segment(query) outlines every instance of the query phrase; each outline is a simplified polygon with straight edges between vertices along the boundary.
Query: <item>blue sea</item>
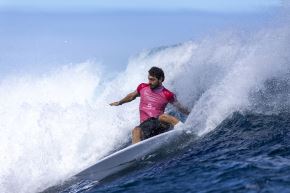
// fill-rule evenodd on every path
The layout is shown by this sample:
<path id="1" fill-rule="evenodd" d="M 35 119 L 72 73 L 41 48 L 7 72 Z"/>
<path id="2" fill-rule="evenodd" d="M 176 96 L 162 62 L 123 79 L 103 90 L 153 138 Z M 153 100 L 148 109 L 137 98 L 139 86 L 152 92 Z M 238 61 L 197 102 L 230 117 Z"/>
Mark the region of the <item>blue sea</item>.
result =
<path id="1" fill-rule="evenodd" d="M 17 193 L 56 192 L 60 193 L 133 192 L 290 192 L 290 105 L 290 17 L 288 8 L 276 8 L 244 13 L 213 13 L 196 11 L 176 12 L 92 12 L 88 13 L 76 12 L 65 13 L 0 11 L 0 18 L 0 170 L 0 193 Z M 179 116 L 193 136 L 186 145 L 180 144 L 179 148 L 167 146 L 161 152 L 142 160 L 138 160 L 133 166 L 100 181 L 78 179 L 75 175 L 88 168 L 105 156 L 124 147 L 130 143 L 132 130 L 139 122 L 138 106 L 139 100 L 117 107 L 112 107 L 108 104 L 120 99 L 136 89 L 139 83 L 147 81 L 147 70 L 153 66 L 160 66 L 165 72 L 164 86 L 174 92 L 179 101 L 191 110 L 189 116 L 182 116 L 170 104 L 165 111 Z"/>
<path id="2" fill-rule="evenodd" d="M 268 115 L 258 114 L 241 114 L 236 112 L 233 115 L 226 119 L 213 131 L 193 142 L 187 147 L 166 158 L 158 159 L 148 163 L 140 161 L 141 168 L 134 168 L 126 173 L 119 173 L 114 179 L 96 184 L 85 182 L 79 183 L 76 189 L 75 185 L 60 192 L 158 192 L 289 192 L 290 185 L 289 182 L 290 178 L 289 173 L 290 166 L 289 161 L 289 152 L 290 144 L 288 138 L 290 134 L 290 125 L 289 114 Z"/>

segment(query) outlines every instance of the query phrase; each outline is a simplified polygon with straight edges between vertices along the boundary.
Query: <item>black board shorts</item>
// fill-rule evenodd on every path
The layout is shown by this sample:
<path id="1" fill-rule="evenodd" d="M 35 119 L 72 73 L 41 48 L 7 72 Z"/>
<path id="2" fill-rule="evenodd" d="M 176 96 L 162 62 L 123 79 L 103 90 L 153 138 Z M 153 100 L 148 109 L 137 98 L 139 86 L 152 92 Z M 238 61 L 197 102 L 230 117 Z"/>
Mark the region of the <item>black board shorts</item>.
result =
<path id="1" fill-rule="evenodd" d="M 159 121 L 159 119 L 157 118 L 151 117 L 153 118 L 150 118 L 141 123 L 138 127 L 140 127 L 143 133 L 142 138 L 142 140 L 147 139 L 149 138 L 165 132 L 171 130 L 173 128 L 170 124 L 163 122 Z"/>

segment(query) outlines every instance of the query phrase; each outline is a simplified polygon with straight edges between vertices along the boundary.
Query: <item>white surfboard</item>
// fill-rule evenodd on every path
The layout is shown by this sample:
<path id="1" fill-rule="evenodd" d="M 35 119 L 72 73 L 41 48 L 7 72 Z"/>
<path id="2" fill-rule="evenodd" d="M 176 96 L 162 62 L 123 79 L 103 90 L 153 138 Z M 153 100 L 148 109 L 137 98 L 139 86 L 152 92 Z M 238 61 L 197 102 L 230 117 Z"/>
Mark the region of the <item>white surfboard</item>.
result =
<path id="1" fill-rule="evenodd" d="M 131 145 L 108 156 L 100 160 L 95 164 L 87 169 L 76 175 L 77 178 L 86 179 L 97 181 L 99 181 L 109 176 L 127 168 L 133 164 L 136 160 L 140 160 L 145 156 L 149 155 L 155 152 L 159 149 L 166 148 L 170 148 L 170 145 L 184 142 L 184 140 L 188 135 L 186 131 L 182 129 L 177 130 L 172 130 L 158 135 L 135 144 Z"/>

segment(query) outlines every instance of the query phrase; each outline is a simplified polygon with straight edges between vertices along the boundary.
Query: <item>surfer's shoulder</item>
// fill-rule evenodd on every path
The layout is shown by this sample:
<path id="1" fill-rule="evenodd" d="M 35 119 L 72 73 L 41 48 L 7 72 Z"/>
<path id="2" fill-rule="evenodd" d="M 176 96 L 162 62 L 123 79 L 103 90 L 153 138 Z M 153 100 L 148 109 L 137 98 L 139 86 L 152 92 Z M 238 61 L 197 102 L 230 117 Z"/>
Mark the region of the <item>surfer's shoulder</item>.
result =
<path id="1" fill-rule="evenodd" d="M 149 86 L 149 84 L 147 83 L 143 83 L 139 84 L 139 86 L 137 88 L 137 92 L 140 93 L 140 91 L 144 88 Z"/>
<path id="2" fill-rule="evenodd" d="M 175 94 L 169 90 L 164 87 L 162 91 L 166 98 L 168 102 L 174 102 L 175 100 Z"/>

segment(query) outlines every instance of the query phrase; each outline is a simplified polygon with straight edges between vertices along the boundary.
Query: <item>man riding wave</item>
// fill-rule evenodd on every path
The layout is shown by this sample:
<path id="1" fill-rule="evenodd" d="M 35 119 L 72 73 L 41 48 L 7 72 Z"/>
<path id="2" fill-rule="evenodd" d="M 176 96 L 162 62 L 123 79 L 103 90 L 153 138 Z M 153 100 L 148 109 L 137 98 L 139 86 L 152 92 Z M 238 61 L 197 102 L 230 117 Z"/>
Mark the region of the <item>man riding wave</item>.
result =
<path id="1" fill-rule="evenodd" d="M 163 86 L 162 83 L 165 79 L 164 73 L 162 69 L 157 67 L 152 67 L 149 71 L 148 79 L 148 83 L 141 83 L 134 92 L 128 94 L 126 97 L 121 100 L 110 104 L 112 106 L 118 106 L 131 101 L 139 97 L 141 98 L 139 107 L 140 115 L 140 125 L 134 128 L 132 132 L 132 144 L 136 143 L 140 141 L 151 137 L 167 131 L 169 130 L 172 125 L 175 129 L 182 126 L 182 122 L 174 116 L 164 113 L 166 107 L 169 102 L 175 107 L 182 113 L 188 115 L 190 111 L 185 107 L 180 104 L 174 94 Z"/>

